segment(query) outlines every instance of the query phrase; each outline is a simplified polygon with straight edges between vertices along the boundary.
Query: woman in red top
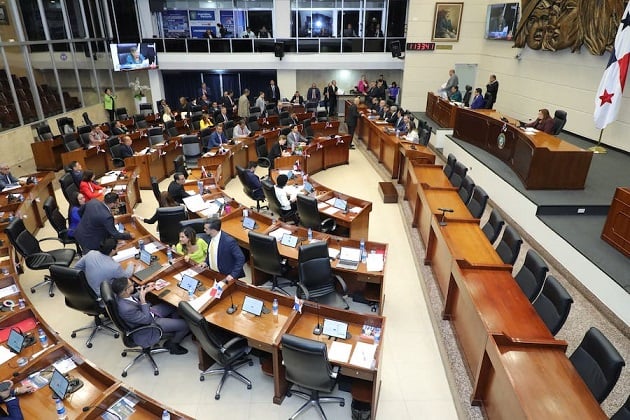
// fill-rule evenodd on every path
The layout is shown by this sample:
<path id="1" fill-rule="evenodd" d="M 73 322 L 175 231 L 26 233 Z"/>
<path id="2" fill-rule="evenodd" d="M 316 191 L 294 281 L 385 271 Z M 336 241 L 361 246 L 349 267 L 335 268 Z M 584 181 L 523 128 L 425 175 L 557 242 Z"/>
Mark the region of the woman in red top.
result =
<path id="1" fill-rule="evenodd" d="M 94 182 L 94 173 L 90 170 L 84 171 L 82 180 L 79 187 L 80 192 L 84 195 L 86 203 L 87 202 L 94 198 L 100 197 L 103 193 L 103 186 L 99 185 Z"/>
<path id="2" fill-rule="evenodd" d="M 551 117 L 548 109 L 540 109 L 536 120 L 524 125 L 527 127 L 532 127 L 538 130 L 551 134 L 553 133 L 554 125 L 554 119 Z"/>

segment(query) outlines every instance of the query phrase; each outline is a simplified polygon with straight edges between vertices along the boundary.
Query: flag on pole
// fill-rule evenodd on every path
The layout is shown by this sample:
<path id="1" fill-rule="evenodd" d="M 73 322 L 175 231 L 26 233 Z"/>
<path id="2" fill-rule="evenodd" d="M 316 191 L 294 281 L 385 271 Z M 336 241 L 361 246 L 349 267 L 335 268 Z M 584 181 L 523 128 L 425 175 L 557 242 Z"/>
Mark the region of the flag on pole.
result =
<path id="1" fill-rule="evenodd" d="M 599 86 L 595 100 L 595 107 L 594 118 L 595 126 L 599 129 L 603 129 L 616 119 L 621 103 L 630 61 L 630 2 L 624 12 L 623 17 L 620 23 L 614 44 L 614 48 Z"/>
<path id="2" fill-rule="evenodd" d="M 297 312 L 302 313 L 302 306 L 304 301 L 303 300 L 298 298 L 296 294 L 294 297 L 294 301 L 293 310 Z"/>

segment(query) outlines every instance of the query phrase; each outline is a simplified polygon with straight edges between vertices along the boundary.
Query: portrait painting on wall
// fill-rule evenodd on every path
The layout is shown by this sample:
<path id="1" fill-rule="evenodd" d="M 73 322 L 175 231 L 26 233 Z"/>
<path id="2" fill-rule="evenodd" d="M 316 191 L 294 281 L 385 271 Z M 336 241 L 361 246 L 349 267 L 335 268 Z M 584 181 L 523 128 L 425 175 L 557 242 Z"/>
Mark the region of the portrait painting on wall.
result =
<path id="1" fill-rule="evenodd" d="M 459 3 L 436 3 L 435 8 L 434 27 L 432 37 L 432 41 L 441 42 L 457 42 L 459 38 L 460 29 L 464 2 Z"/>

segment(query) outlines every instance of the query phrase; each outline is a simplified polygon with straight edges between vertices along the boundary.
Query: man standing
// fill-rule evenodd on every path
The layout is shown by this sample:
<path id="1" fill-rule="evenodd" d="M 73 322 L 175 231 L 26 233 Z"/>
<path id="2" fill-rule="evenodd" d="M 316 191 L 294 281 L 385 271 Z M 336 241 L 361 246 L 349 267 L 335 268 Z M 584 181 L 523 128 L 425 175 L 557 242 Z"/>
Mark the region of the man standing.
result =
<path id="1" fill-rule="evenodd" d="M 281 94 L 278 86 L 276 85 L 274 80 L 272 79 L 269 86 L 268 91 L 266 96 L 269 103 L 277 104 L 278 102 L 281 98 Z"/>
<path id="2" fill-rule="evenodd" d="M 91 250 L 80 259 L 73 268 L 84 271 L 88 284 L 100 298 L 100 286 L 103 281 L 107 281 L 111 282 L 114 278 L 121 277 L 128 278 L 132 276 L 135 267 L 133 262 L 128 263 L 125 270 L 120 263 L 116 262 L 112 257 L 116 254 L 117 240 L 110 238 L 106 238 L 100 245 L 99 250 Z"/>
<path id="3" fill-rule="evenodd" d="M 85 253 L 91 250 L 97 250 L 104 239 L 110 237 L 116 239 L 132 239 L 130 232 L 119 232 L 114 224 L 114 219 L 111 210 L 119 206 L 118 195 L 112 191 L 104 196 L 104 201 L 95 200 L 91 200 L 85 204 L 81 219 L 75 231 L 75 238 Z"/>
<path id="4" fill-rule="evenodd" d="M 448 95 L 451 90 L 452 86 L 458 86 L 459 84 L 458 77 L 455 73 L 455 69 L 450 69 L 449 72 L 449 78 L 445 85 L 444 84 L 443 90 Z"/>
<path id="5" fill-rule="evenodd" d="M 168 192 L 173 200 L 180 204 L 184 204 L 183 199 L 185 197 L 189 197 L 183 187 L 186 180 L 184 174 L 177 172 L 174 174 L 174 178 L 171 182 L 168 187 Z"/>
<path id="6" fill-rule="evenodd" d="M 490 109 L 494 108 L 494 104 L 496 101 L 498 92 L 499 84 L 499 83 L 496 78 L 496 75 L 492 74 L 489 78 L 489 82 L 486 86 L 488 94 L 489 92 L 492 96 L 491 100 L 491 104 L 490 106 L 486 106 L 486 108 Z"/>
<path id="7" fill-rule="evenodd" d="M 348 126 L 348 132 L 351 137 L 351 141 L 350 148 L 354 150 L 354 134 L 358 121 L 360 115 L 358 110 L 358 106 L 360 103 L 360 99 L 358 96 L 354 98 L 353 103 L 349 108 L 348 112 L 348 116 L 346 118 L 346 122 Z"/>
<path id="8" fill-rule="evenodd" d="M 238 116 L 241 118 L 247 119 L 248 118 L 250 114 L 249 110 L 250 106 L 250 103 L 248 98 L 249 94 L 250 93 L 248 89 L 244 89 L 241 96 L 239 97 L 238 104 Z"/>
<path id="9" fill-rule="evenodd" d="M 265 112 L 266 108 L 265 93 L 261 91 L 259 93 L 259 97 L 256 99 L 255 106 L 259 108 L 262 116 Z"/>
<path id="10" fill-rule="evenodd" d="M 321 100 L 321 93 L 319 89 L 314 82 L 311 87 L 308 89 L 307 96 L 306 101 L 307 99 L 307 103 L 314 103 L 318 104 Z"/>
<path id="11" fill-rule="evenodd" d="M 333 116 L 336 115 L 337 105 L 337 94 L 338 88 L 336 85 L 336 80 L 332 80 L 326 88 L 325 91 L 325 97 L 327 98 L 328 106 L 329 116 Z"/>
<path id="12" fill-rule="evenodd" d="M 220 273 L 226 275 L 225 280 L 230 281 L 244 276 L 243 266 L 245 262 L 245 258 L 236 240 L 229 235 L 221 231 L 221 220 L 217 218 L 205 220 L 204 227 L 204 231 L 212 238 L 208 247 L 208 255 L 206 263 L 202 264 L 204 268 L 208 267 L 212 270 Z"/>
<path id="13" fill-rule="evenodd" d="M 208 91 L 206 83 L 202 83 L 200 88 L 199 88 L 197 93 L 197 97 L 201 97 L 204 95 L 209 96 L 209 91 Z"/>

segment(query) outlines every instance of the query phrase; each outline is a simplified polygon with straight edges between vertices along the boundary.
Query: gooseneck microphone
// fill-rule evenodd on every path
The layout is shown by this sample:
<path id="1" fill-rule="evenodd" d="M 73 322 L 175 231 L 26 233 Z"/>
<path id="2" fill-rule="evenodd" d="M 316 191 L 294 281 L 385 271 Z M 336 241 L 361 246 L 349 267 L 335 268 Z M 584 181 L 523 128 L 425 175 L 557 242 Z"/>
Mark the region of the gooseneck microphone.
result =
<path id="1" fill-rule="evenodd" d="M 448 213 L 453 213 L 454 211 L 453 209 L 447 208 L 438 208 L 438 210 L 442 212 L 442 213 L 439 224 L 441 226 L 445 226 L 447 225 L 445 215 L 448 211 Z"/>
<path id="2" fill-rule="evenodd" d="M 226 313 L 231 315 L 231 314 L 235 313 L 238 308 L 238 306 L 234 304 L 232 294 L 230 294 L 231 305 L 227 308 Z"/>
<path id="3" fill-rule="evenodd" d="M 320 323 L 319 304 L 316 300 L 317 321 L 317 325 L 314 327 L 313 331 L 313 335 L 321 335 L 322 331 L 321 325 Z"/>

